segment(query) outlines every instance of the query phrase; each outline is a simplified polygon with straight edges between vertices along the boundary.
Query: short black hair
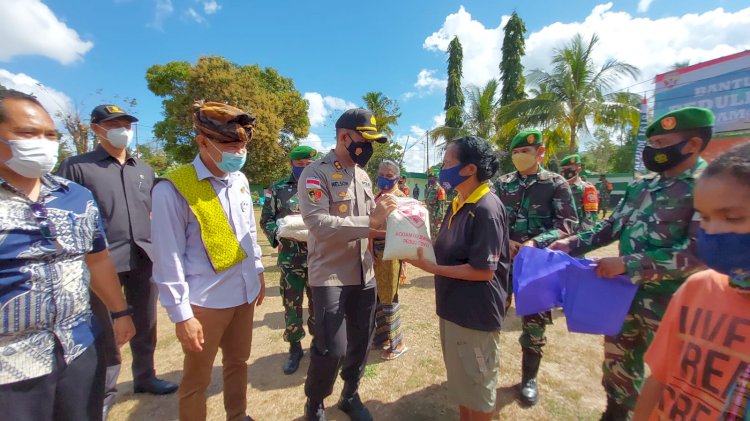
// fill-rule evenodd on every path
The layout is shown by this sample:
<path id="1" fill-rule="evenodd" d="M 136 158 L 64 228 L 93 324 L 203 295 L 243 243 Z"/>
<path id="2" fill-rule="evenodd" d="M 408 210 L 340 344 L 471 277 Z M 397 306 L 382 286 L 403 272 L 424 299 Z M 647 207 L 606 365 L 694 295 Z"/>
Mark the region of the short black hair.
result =
<path id="1" fill-rule="evenodd" d="M 686 139 L 690 139 L 694 137 L 700 138 L 703 142 L 701 149 L 701 151 L 706 148 L 713 135 L 713 127 L 704 127 L 702 128 L 698 128 L 686 130 L 682 132 L 685 136 Z"/>
<path id="2" fill-rule="evenodd" d="M 23 100 L 31 102 L 37 105 L 42 108 L 44 108 L 43 106 L 35 96 L 24 93 L 16 90 L 10 89 L 0 89 L 0 123 L 4 122 L 7 118 L 7 114 L 4 105 L 4 101 L 8 99 L 12 99 Z"/>
<path id="3" fill-rule="evenodd" d="M 734 147 L 720 155 L 713 161 L 708 166 L 701 175 L 701 178 L 706 178 L 723 175 L 731 176 L 741 183 L 746 185 L 750 179 L 750 143 L 746 143 Z"/>
<path id="4" fill-rule="evenodd" d="M 490 179 L 495 175 L 499 168 L 500 164 L 500 160 L 488 141 L 482 138 L 474 136 L 466 136 L 454 140 L 449 143 L 456 145 L 458 152 L 458 158 L 462 165 L 474 164 L 477 168 L 477 176 L 480 181 L 485 181 Z"/>

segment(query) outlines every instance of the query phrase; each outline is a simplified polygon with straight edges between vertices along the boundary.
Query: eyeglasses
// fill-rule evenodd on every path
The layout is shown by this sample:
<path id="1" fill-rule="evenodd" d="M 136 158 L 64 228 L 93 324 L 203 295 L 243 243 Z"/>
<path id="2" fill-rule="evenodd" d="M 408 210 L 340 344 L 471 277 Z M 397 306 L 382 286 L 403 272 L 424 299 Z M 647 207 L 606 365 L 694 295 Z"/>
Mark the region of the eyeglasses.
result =
<path id="1" fill-rule="evenodd" d="M 42 235 L 46 240 L 50 241 L 54 241 L 57 239 L 56 230 L 54 225 L 48 218 L 48 214 L 47 209 L 44 204 L 40 203 L 32 203 L 31 206 L 32 215 L 37 223 L 40 229 Z"/>

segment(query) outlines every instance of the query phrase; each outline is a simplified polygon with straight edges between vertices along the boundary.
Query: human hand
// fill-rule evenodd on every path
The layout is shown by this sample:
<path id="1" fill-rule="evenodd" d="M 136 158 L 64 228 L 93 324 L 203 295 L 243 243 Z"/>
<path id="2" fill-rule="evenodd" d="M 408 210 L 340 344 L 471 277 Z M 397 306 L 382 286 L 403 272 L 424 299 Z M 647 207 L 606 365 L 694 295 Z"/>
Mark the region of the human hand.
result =
<path id="1" fill-rule="evenodd" d="M 549 245 L 548 247 L 550 250 L 554 250 L 561 251 L 565 253 L 570 253 L 570 245 L 569 240 L 565 239 L 561 239 L 563 240 L 558 240 Z"/>
<path id="2" fill-rule="evenodd" d="M 621 257 L 608 257 L 595 260 L 596 268 L 596 275 L 603 278 L 613 278 L 626 272 L 626 267 L 624 261 Z"/>
<path id="3" fill-rule="evenodd" d="M 262 305 L 263 302 L 265 297 L 266 291 L 266 287 L 264 277 L 264 273 L 259 273 L 258 276 L 260 284 L 260 290 L 255 303 L 258 306 Z"/>
<path id="4" fill-rule="evenodd" d="M 421 247 L 417 249 L 417 255 L 418 255 L 417 259 L 409 260 L 404 260 L 405 262 L 425 271 L 429 273 L 436 274 L 437 265 L 429 261 L 424 258 L 424 251 Z"/>
<path id="5" fill-rule="evenodd" d="M 195 352 L 200 352 L 203 350 L 202 345 L 204 342 L 202 324 L 194 317 L 187 320 L 175 324 L 176 332 L 176 336 L 185 349 Z"/>
<path id="6" fill-rule="evenodd" d="M 116 344 L 120 347 L 127 343 L 134 336 L 136 331 L 134 326 L 133 321 L 131 316 L 125 316 L 123 317 L 119 317 L 113 320 L 113 328 Z"/>
<path id="7" fill-rule="evenodd" d="M 394 195 L 386 194 L 379 199 L 374 210 L 370 215 L 370 222 L 369 224 L 370 228 L 379 228 L 383 226 L 388 216 L 397 208 L 397 204 Z"/>
<path id="8" fill-rule="evenodd" d="M 510 258 L 514 259 L 517 254 L 522 246 L 522 244 L 518 242 L 511 240 L 509 240 L 509 244 Z"/>
<path id="9" fill-rule="evenodd" d="M 535 240 L 532 239 L 525 242 L 520 246 L 523 247 L 529 247 L 536 248 L 537 246 L 537 244 Z M 520 249 L 519 250 L 520 252 Z"/>

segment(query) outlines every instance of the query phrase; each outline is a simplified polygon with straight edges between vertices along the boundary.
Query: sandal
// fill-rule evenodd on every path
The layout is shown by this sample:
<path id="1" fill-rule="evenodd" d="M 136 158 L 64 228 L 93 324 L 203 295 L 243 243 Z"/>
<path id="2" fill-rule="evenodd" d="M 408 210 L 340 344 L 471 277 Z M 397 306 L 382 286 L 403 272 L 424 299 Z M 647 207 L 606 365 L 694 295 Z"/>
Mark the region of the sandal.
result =
<path id="1" fill-rule="evenodd" d="M 410 349 L 406 346 L 404 346 L 400 349 L 389 349 L 385 351 L 381 357 L 382 359 L 387 361 L 394 360 L 398 358 L 407 352 Z"/>

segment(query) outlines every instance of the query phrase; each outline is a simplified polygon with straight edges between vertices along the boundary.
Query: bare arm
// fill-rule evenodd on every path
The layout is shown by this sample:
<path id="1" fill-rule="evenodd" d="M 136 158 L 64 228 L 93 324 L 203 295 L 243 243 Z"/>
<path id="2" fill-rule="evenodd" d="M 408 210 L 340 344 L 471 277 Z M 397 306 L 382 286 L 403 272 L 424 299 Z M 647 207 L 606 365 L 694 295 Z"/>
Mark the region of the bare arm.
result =
<path id="1" fill-rule="evenodd" d="M 633 417 L 633 421 L 647 421 L 652 412 L 657 406 L 665 386 L 652 376 L 649 376 L 646 380 L 642 388 Z"/>
<path id="2" fill-rule="evenodd" d="M 119 312 L 127 309 L 127 303 L 123 295 L 116 269 L 107 250 L 86 254 L 85 261 L 91 274 L 91 278 L 90 287 L 105 305 L 110 312 Z M 131 316 L 119 317 L 113 321 L 113 327 L 116 341 L 119 346 L 121 346 L 128 342 L 135 334 L 135 330 Z"/>

